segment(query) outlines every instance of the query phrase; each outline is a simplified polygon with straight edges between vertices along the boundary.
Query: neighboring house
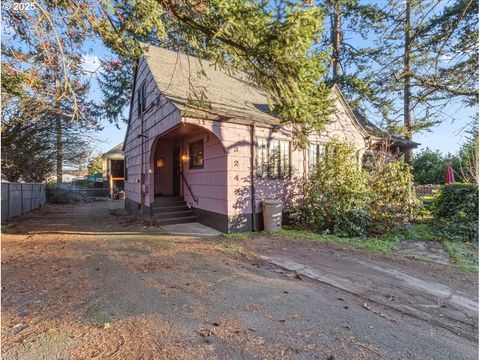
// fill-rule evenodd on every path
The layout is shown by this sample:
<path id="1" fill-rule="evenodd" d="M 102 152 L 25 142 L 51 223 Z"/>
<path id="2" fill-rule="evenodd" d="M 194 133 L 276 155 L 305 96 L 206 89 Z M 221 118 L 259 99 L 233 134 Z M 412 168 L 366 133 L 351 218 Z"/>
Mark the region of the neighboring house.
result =
<path id="1" fill-rule="evenodd" d="M 189 222 L 196 220 L 224 232 L 245 231 L 262 228 L 261 201 L 267 198 L 282 199 L 287 209 L 301 193 L 310 168 L 316 164 L 325 143 L 334 138 L 352 143 L 361 159 L 373 136 L 360 124 L 336 85 L 333 89 L 335 111 L 322 134 L 311 136 L 309 150 L 299 150 L 292 146 L 292 134 L 288 127 L 280 126 L 280 120 L 268 111 L 266 92 L 249 82 L 244 73 L 232 70 L 227 74 L 210 62 L 150 45 L 146 55 L 138 60 L 134 81 L 129 122 L 124 144 L 127 173 L 125 185 L 127 210 L 162 224 Z"/>
<path id="2" fill-rule="evenodd" d="M 373 153 L 380 150 L 387 151 L 391 159 L 399 160 L 403 160 L 404 153 L 408 150 L 418 147 L 419 143 L 407 140 L 405 138 L 398 136 L 390 136 L 384 131 L 368 120 L 362 113 L 357 110 L 353 110 L 354 115 L 358 121 L 370 136 L 368 148 L 364 153 L 363 160 L 367 160 L 369 156 L 373 156 Z"/>
<path id="3" fill-rule="evenodd" d="M 80 175 L 75 174 L 73 173 L 64 171 L 62 174 L 62 182 L 65 183 L 69 183 L 75 180 L 78 180 L 84 178 Z"/>
<path id="4" fill-rule="evenodd" d="M 62 183 L 69 183 L 75 180 L 80 180 L 84 179 L 85 175 L 87 174 L 87 170 L 70 169 L 66 168 L 68 169 L 63 169 L 62 174 Z M 55 174 L 53 174 L 47 178 L 47 182 L 51 181 L 55 182 L 57 178 Z"/>
<path id="5" fill-rule="evenodd" d="M 125 189 L 125 163 L 124 159 L 125 157 L 122 149 L 124 144 L 122 143 L 116 146 L 107 152 L 103 154 L 103 167 L 102 165 L 103 173 L 103 179 L 104 187 L 107 187 L 110 191 L 111 196 L 114 190 L 116 191 Z"/>

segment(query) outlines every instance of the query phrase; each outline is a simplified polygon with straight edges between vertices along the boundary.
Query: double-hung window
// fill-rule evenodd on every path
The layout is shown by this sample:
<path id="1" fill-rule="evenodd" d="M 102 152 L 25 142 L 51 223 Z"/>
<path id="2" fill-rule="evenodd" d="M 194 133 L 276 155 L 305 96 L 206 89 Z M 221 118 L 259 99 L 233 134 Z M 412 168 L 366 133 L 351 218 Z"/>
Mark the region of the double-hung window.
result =
<path id="1" fill-rule="evenodd" d="M 203 139 L 189 144 L 189 155 L 190 153 L 189 167 L 190 169 L 194 169 L 203 168 L 204 166 L 204 150 Z"/>
<path id="2" fill-rule="evenodd" d="M 325 149 L 323 145 L 321 144 L 320 144 L 313 143 L 309 144 L 308 158 L 309 166 L 309 170 L 311 173 L 315 172 L 321 159 L 324 154 Z"/>
<path id="3" fill-rule="evenodd" d="M 145 111 L 146 107 L 146 82 L 144 81 L 141 85 L 139 89 L 137 91 L 137 102 L 138 116 L 139 116 Z"/>
<path id="4" fill-rule="evenodd" d="M 261 179 L 267 179 L 271 180 L 280 179 L 287 179 L 290 175 L 290 142 L 285 140 L 267 139 L 258 138 L 257 141 L 257 152 L 256 156 L 257 170 L 257 177 Z"/>

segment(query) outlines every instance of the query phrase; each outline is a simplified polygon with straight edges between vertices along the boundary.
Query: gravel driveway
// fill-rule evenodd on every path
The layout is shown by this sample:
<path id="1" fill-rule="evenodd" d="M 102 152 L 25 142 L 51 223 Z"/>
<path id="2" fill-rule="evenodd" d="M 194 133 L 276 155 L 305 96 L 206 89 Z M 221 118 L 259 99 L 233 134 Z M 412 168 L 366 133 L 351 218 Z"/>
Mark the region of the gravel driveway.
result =
<path id="1" fill-rule="evenodd" d="M 291 271 L 259 256 L 280 257 L 281 253 L 268 252 L 265 242 L 252 244 L 232 243 L 222 238 L 175 237 L 162 234 L 159 229 L 137 221 L 123 212 L 121 202 L 99 202 L 76 205 L 49 205 L 14 222 L 2 239 L 2 359 L 337 359 L 478 359 L 476 336 L 467 337 L 439 324 L 395 309 L 380 302 L 370 301 L 360 294 Z M 456 273 L 447 273 L 451 283 L 456 283 L 460 276 Z M 337 254 L 346 253 L 341 249 L 329 249 Z M 276 244 L 281 249 L 288 249 L 285 244 Z M 472 275 L 467 281 L 477 281 Z"/>

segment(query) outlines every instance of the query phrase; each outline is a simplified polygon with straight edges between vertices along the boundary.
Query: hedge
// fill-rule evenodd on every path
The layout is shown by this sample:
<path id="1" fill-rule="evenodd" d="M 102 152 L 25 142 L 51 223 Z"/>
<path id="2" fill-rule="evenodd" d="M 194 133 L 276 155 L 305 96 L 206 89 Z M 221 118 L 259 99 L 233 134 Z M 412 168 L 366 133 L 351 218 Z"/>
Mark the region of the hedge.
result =
<path id="1" fill-rule="evenodd" d="M 477 184 L 463 183 L 451 184 L 443 186 L 437 197 L 435 204 L 435 214 L 449 232 L 453 239 L 458 239 L 475 242 L 478 242 L 478 226 L 479 196 L 478 191 L 479 189 Z"/>

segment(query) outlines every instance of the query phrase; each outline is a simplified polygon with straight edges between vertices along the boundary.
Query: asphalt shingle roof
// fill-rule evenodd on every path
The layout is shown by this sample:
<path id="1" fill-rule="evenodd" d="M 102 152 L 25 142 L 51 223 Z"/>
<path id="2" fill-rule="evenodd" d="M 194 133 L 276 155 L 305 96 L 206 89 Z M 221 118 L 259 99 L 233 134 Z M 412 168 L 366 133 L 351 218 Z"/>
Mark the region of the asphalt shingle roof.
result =
<path id="1" fill-rule="evenodd" d="M 271 126 L 278 125 L 282 122 L 269 111 L 268 100 L 266 91 L 254 83 L 245 72 L 232 69 L 221 69 L 214 62 L 186 54 L 179 51 L 174 51 L 152 45 L 142 44 L 147 47 L 145 58 L 160 91 L 182 111 L 183 116 L 196 116 L 213 118 L 220 121 L 227 121 L 245 124 L 255 123 L 260 125 Z M 387 136 L 384 132 L 358 111 L 354 110 L 353 115 L 364 130 L 371 135 L 379 137 Z M 402 138 L 396 138 L 396 140 L 411 143 L 415 146 L 419 144 L 413 142 L 409 142 Z"/>
<path id="2" fill-rule="evenodd" d="M 274 125 L 280 124 L 280 120 L 269 112 L 267 93 L 261 88 L 248 79 L 247 74 L 241 71 L 221 69 L 211 61 L 206 60 L 183 53 L 149 45 L 145 57 L 151 71 L 160 91 L 186 115 L 190 112 L 195 113 L 201 113 L 214 116 L 219 120 L 228 120 L 234 118 L 249 124 L 253 122 Z"/>

